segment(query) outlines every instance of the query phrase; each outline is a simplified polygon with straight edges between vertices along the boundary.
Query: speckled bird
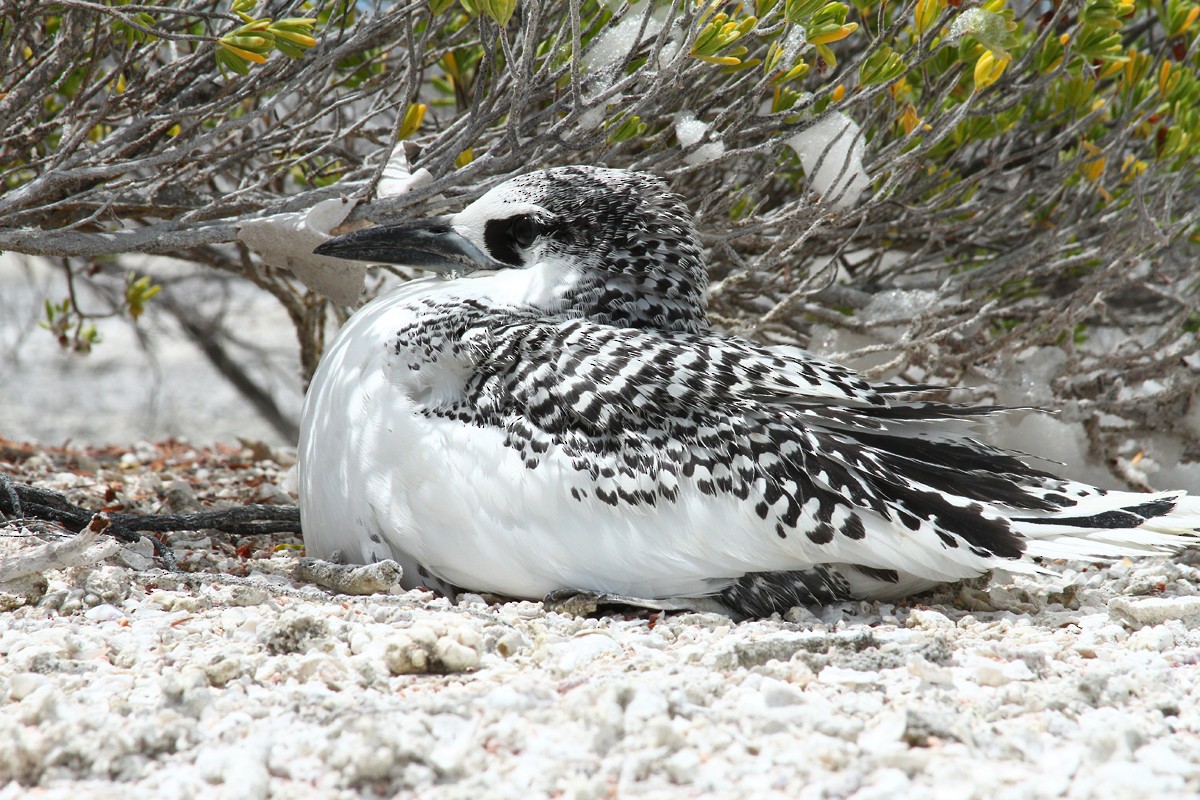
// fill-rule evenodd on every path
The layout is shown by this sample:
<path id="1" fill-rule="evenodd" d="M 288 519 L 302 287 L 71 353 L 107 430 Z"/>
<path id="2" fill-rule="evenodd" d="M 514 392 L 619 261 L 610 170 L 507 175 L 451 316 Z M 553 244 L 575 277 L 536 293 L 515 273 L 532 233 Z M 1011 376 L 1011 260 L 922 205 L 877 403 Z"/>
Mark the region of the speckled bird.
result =
<path id="1" fill-rule="evenodd" d="M 663 608 L 718 608 L 740 618 L 855 599 L 895 598 L 992 570 L 1039 572 L 1042 559 L 1104 559 L 1168 552 L 1193 542 L 1200 519 L 1200 499 L 1177 492 L 1139 494 L 1099 489 L 1033 468 L 1016 455 L 970 438 L 976 423 L 998 409 L 922 401 L 919 387 L 870 384 L 849 369 L 794 347 L 768 346 L 710 330 L 704 255 L 687 205 L 654 175 L 575 165 L 535 172 L 499 184 L 456 215 L 362 229 L 321 244 L 317 254 L 423 268 L 441 275 L 405 283 L 359 309 L 330 344 L 312 381 L 303 414 L 298 470 L 304 540 L 310 555 L 359 563 L 393 558 L 404 567 L 405 585 L 536 599 L 574 594 Z"/>

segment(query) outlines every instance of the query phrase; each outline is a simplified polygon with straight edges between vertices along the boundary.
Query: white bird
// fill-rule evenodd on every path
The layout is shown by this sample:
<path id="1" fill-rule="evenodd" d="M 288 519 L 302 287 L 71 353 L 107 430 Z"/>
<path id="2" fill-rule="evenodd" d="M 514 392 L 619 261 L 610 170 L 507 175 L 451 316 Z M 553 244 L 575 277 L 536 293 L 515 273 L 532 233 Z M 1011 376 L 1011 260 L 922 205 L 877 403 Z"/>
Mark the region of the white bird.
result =
<path id="1" fill-rule="evenodd" d="M 640 599 L 655 607 L 719 607 L 740 617 L 853 599 L 894 598 L 991 570 L 1040 571 L 1039 559 L 1102 559 L 1167 552 L 1193 543 L 1200 524 L 1200 499 L 1181 492 L 1138 494 L 1098 489 L 1032 468 L 1015 455 L 969 438 L 972 423 L 998 409 L 921 402 L 918 387 L 870 385 L 850 370 L 793 347 L 767 346 L 710 331 L 705 310 L 706 275 L 702 250 L 687 206 L 653 175 L 589 167 L 564 167 L 527 174 L 499 185 L 453 216 L 357 230 L 319 246 L 320 255 L 420 267 L 448 275 L 406 283 L 359 309 L 328 348 L 312 381 L 303 412 L 298 471 L 303 532 L 310 555 L 359 563 L 395 558 L 405 569 L 405 585 L 533 598 L 579 590 L 602 598 Z"/>

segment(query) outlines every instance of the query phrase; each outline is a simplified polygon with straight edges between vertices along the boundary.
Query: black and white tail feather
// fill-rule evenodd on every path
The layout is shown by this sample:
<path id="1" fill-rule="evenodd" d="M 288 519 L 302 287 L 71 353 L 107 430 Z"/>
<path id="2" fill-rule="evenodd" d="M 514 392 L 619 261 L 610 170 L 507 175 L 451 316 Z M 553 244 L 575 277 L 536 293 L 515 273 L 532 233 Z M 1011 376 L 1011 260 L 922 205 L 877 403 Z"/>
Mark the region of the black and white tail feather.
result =
<path id="1" fill-rule="evenodd" d="M 408 582 L 531 598 L 572 589 L 678 607 L 716 602 L 736 615 L 757 615 L 851 599 L 894 598 L 997 568 L 1036 573 L 1050 560 L 1106 559 L 1167 553 L 1197 541 L 1200 499 L 1177 492 L 1139 494 L 1103 490 L 1057 477 L 970 435 L 979 420 L 1007 410 L 923 401 L 921 387 L 871 386 L 849 369 L 791 347 L 770 347 L 710 332 L 704 307 L 705 270 L 687 207 L 652 176 L 582 166 L 534 172 L 497 187 L 460 213 L 445 219 L 366 229 L 331 241 L 317 251 L 330 255 L 420 266 L 461 276 L 408 283 L 363 308 L 347 323 L 323 358 L 306 400 L 299 457 L 301 508 L 307 548 L 317 556 L 400 560 Z"/>

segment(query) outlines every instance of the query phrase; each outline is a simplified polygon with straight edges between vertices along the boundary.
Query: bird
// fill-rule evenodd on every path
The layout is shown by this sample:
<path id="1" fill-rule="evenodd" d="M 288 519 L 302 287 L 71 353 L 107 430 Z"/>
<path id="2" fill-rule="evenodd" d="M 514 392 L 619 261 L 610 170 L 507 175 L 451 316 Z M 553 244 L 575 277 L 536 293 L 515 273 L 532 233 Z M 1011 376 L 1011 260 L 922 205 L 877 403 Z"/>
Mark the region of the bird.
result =
<path id="1" fill-rule="evenodd" d="M 993 570 L 1037 574 L 1055 559 L 1101 560 L 1172 552 L 1197 541 L 1200 498 L 1179 491 L 1136 493 L 1101 489 L 1030 466 L 1028 458 L 978 440 L 976 430 L 1001 408 L 929 401 L 927 387 L 869 383 L 851 369 L 793 346 L 763 344 L 713 330 L 706 311 L 707 274 L 704 249 L 686 202 L 653 174 L 591 166 L 565 166 L 528 172 L 496 185 L 456 214 L 367 227 L 327 240 L 314 251 L 323 256 L 416 267 L 434 274 L 396 286 L 354 312 L 329 345 L 312 379 L 303 408 L 297 470 L 303 538 L 309 556 L 358 564 L 391 559 L 402 565 L 404 587 L 537 600 L 578 596 L 649 608 L 717 610 L 739 620 L 857 600 L 894 600 Z"/>

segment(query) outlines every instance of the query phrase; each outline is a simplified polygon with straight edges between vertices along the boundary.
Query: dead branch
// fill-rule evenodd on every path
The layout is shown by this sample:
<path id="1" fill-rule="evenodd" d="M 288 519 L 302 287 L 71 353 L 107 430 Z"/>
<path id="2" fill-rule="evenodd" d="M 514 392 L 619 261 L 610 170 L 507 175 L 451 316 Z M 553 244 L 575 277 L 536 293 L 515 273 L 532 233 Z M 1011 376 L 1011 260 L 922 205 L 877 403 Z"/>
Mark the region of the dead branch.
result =
<path id="1" fill-rule="evenodd" d="M 171 253 L 250 279 L 285 305 L 298 334 L 304 380 L 315 370 L 328 326 L 344 311 L 309 293 L 284 271 L 259 266 L 236 241 L 238 223 L 267 214 L 302 210 L 341 194 L 363 200 L 349 220 L 381 222 L 453 210 L 515 172 L 553 164 L 590 163 L 655 171 L 694 206 L 714 281 L 709 304 L 719 324 L 773 342 L 807 343 L 817 325 L 859 332 L 897 331 L 888 367 L 953 381 L 1030 347 L 1061 347 L 1069 358 L 1052 385 L 1054 402 L 1180 434 L 1189 453 L 1200 445 L 1180 421 L 1181 386 L 1196 382 L 1194 335 L 1200 320 L 1200 283 L 1195 270 L 1200 182 L 1184 155 L 1164 157 L 1170 127 L 1193 123 L 1163 117 L 1172 71 L 1196 69 L 1200 36 L 1157 37 L 1153 8 L 1139 6 L 1124 32 L 1128 71 L 1098 76 L 1099 60 L 1081 55 L 1077 4 L 1057 3 L 1048 15 L 1025 3 L 1016 13 L 1025 38 L 998 84 L 977 88 L 963 41 L 942 34 L 967 9 L 947 8 L 937 24 L 913 34 L 914 3 L 878 5 L 856 34 L 835 43 L 837 65 L 802 53 L 811 70 L 786 108 L 773 107 L 780 69 L 727 69 L 693 54 L 711 11 L 747 16 L 746 4 L 645 3 L 638 6 L 523 0 L 506 26 L 454 4 L 314 2 L 308 15 L 326 14 L 315 47 L 299 59 L 272 58 L 243 78 L 224 78 L 213 70 L 211 40 L 232 25 L 226 2 L 207 0 L 143 7 L 155 24 L 140 24 L 132 6 L 0 0 L 12 23 L 0 28 L 0 127 L 0 173 L 0 249 L 89 260 L 125 253 Z M 871 189 L 850 209 L 820 197 L 788 142 L 832 111 L 854 120 L 864 141 Z M 412 166 L 428 170 L 433 180 L 406 194 L 370 201 L 409 108 L 428 105 L 425 121 L 402 141 Z M 886 291 L 937 291 L 942 303 L 893 326 L 868 308 Z M 1097 324 L 1129 335 L 1119 354 L 1101 360 L 1075 344 Z M 741 41 L 756 58 L 790 26 L 781 16 L 779 3 Z M 610 65 L 588 64 L 587 53 L 615 26 L 625 26 L 631 46 Z M 864 81 L 864 71 L 885 44 L 903 63 L 903 72 L 886 80 Z M 676 124 L 685 111 L 709 126 L 702 140 L 682 147 Z M 1169 391 L 1132 401 L 1121 392 L 1131 381 L 1162 383 Z M 45 16 L 60 16 L 63 35 L 46 39 Z M 299 9 L 298 2 L 262 3 L 279 16 Z M 1057 41 L 1066 48 L 1058 61 L 1036 61 Z M 719 144 L 724 152 L 710 160 L 696 159 L 701 147 Z M 1144 92 L 1128 85 L 1144 58 Z M 614 135 L 636 118 L 636 136 Z"/>
<path id="2" fill-rule="evenodd" d="M 142 514 L 111 512 L 105 514 L 109 524 L 104 533 L 124 542 L 136 542 L 146 537 L 154 547 L 156 554 L 169 568 L 175 565 L 170 549 L 154 536 L 144 537 L 142 533 L 212 530 L 234 535 L 258 535 L 284 533 L 300 534 L 300 519 L 298 507 L 292 506 L 247 505 L 232 508 L 189 514 Z M 0 473 L 0 521 L 10 525 L 31 519 L 57 523 L 74 533 L 83 530 L 101 513 L 71 504 L 62 493 L 12 481 L 8 476 Z"/>

